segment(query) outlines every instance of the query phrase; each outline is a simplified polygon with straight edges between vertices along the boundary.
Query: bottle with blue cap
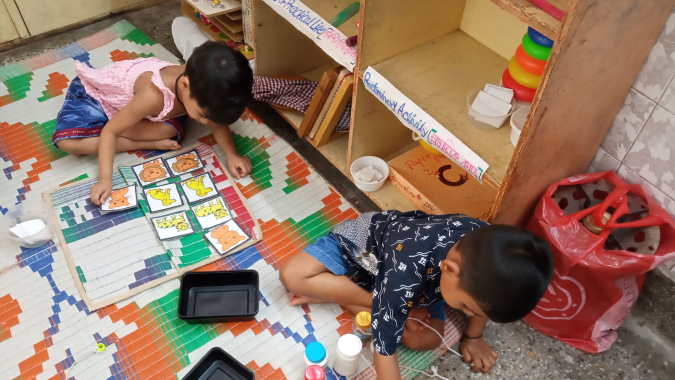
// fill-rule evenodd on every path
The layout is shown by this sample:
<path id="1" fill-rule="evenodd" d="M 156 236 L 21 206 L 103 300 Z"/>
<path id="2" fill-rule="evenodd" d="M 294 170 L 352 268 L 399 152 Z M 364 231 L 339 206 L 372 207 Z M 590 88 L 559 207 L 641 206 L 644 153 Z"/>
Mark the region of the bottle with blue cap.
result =
<path id="1" fill-rule="evenodd" d="M 325 369 L 327 365 L 328 360 L 327 359 L 325 347 L 321 343 L 317 342 L 311 342 L 306 346 L 305 355 L 305 362 L 307 366 L 317 365 Z"/>

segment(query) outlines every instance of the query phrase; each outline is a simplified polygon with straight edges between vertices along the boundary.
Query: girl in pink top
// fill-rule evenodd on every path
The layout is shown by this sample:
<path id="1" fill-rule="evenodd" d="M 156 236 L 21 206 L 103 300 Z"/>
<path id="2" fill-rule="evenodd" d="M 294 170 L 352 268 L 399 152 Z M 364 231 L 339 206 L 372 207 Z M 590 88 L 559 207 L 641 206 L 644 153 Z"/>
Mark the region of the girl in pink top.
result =
<path id="1" fill-rule="evenodd" d="M 58 116 L 53 141 L 58 148 L 75 155 L 99 154 L 99 180 L 91 189 L 91 201 L 99 206 L 111 195 L 113 164 L 115 152 L 139 150 L 176 150 L 182 146 L 178 142 L 184 138 L 185 115 L 211 127 L 215 140 L 227 156 L 229 169 L 236 178 L 248 175 L 252 168 L 249 158 L 237 154 L 229 126 L 241 116 L 252 97 L 253 75 L 247 60 L 241 53 L 222 43 L 206 42 L 194 51 L 186 65 L 178 65 L 153 58 L 144 58 L 113 63 L 97 70 L 76 62 L 77 78 L 72 80 L 63 106 Z"/>

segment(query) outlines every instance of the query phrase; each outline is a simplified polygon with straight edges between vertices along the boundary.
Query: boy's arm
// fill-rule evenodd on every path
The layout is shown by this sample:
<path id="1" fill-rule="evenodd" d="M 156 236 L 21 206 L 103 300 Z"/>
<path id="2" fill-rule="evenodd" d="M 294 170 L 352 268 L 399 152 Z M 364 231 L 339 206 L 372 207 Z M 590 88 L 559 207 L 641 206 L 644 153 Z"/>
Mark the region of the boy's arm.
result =
<path id="1" fill-rule="evenodd" d="M 146 89 L 136 94 L 129 103 L 117 112 L 103 128 L 100 135 L 99 146 L 99 179 L 95 185 L 91 188 L 91 199 L 94 204 L 98 205 L 103 204 L 110 195 L 112 191 L 112 177 L 114 158 L 116 151 L 116 146 L 118 138 L 127 130 L 135 125 L 144 118 L 161 112 L 163 105 L 163 97 L 161 93 L 150 89 Z"/>
<path id="2" fill-rule="evenodd" d="M 219 146 L 227 156 L 228 166 L 232 175 L 238 179 L 246 176 L 252 171 L 252 166 L 249 158 L 245 156 L 242 156 L 237 153 L 230 128 L 226 125 L 221 125 L 213 122 L 209 122 L 209 126 L 211 127 L 214 137 Z"/>
<path id="3" fill-rule="evenodd" d="M 463 356 L 465 362 L 472 362 L 474 371 L 481 371 L 487 373 L 495 365 L 498 355 L 486 341 L 482 337 L 483 332 L 488 320 L 487 318 L 475 316 L 470 316 L 465 336 L 473 338 L 480 337 L 476 339 L 471 339 L 465 338 L 460 345 L 460 350 Z"/>
<path id="4" fill-rule="evenodd" d="M 385 356 L 375 352 L 374 355 L 374 361 L 377 378 L 381 379 L 392 380 L 400 380 L 401 378 L 397 357 L 397 352 L 389 356 Z"/>

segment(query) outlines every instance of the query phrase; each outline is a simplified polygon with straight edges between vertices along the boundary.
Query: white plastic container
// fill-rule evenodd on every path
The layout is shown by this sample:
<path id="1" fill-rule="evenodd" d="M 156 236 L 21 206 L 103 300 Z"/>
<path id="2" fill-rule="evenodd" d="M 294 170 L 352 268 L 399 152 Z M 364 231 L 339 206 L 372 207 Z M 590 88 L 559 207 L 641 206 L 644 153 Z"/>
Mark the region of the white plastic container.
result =
<path id="1" fill-rule="evenodd" d="M 526 107 L 517 109 L 511 116 L 510 123 L 512 129 L 510 136 L 511 143 L 515 146 L 517 146 L 522 130 L 528 115 L 530 111 L 530 107 Z"/>
<path id="2" fill-rule="evenodd" d="M 355 185 L 362 191 L 371 192 L 379 190 L 384 184 L 389 175 L 389 168 L 386 162 L 378 157 L 370 156 L 364 156 L 355 160 L 350 167 L 350 172 L 354 180 Z M 371 166 L 382 174 L 383 178 L 381 180 L 374 182 L 362 182 L 355 174 L 367 166 Z"/>
<path id="3" fill-rule="evenodd" d="M 359 366 L 360 354 L 362 347 L 362 341 L 356 336 L 352 334 L 345 334 L 338 340 L 336 352 L 333 362 L 333 368 L 339 375 L 347 377 L 354 375 L 357 371 Z"/>
<path id="4" fill-rule="evenodd" d="M 52 240 L 54 234 L 54 230 L 51 211 L 44 202 L 36 201 L 26 201 L 9 208 L 7 212 L 0 220 L 0 233 L 4 237 L 6 237 L 25 248 L 34 248 L 43 245 Z M 8 229 L 17 226 L 17 224 L 36 219 L 42 220 L 45 226 L 42 230 L 30 236 L 24 238 L 20 238 Z"/>
<path id="5" fill-rule="evenodd" d="M 491 116 L 482 114 L 473 109 L 471 106 L 473 102 L 482 88 L 475 88 L 468 93 L 466 100 L 469 122 L 478 129 L 485 130 L 495 130 L 501 127 L 509 116 L 514 112 L 516 103 L 515 96 L 511 101 L 511 108 L 510 112 L 502 116 Z"/>

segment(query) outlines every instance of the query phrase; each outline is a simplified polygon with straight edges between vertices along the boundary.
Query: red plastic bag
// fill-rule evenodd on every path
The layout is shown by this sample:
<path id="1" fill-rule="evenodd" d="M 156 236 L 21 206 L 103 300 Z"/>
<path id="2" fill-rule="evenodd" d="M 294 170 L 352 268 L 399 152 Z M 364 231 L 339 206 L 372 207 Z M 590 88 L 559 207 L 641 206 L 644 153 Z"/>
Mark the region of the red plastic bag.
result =
<path id="1" fill-rule="evenodd" d="M 550 187 L 538 204 L 533 217 L 528 224 L 529 229 L 549 242 L 555 259 L 555 274 L 547 291 L 532 313 L 525 317 L 525 321 L 539 331 L 589 353 L 596 353 L 606 351 L 617 338 L 616 330 L 628 316 L 643 284 L 645 273 L 662 263 L 675 258 L 675 220 L 646 194 L 639 185 L 628 185 L 613 172 L 580 175 L 563 180 Z M 604 200 L 596 200 L 596 204 L 567 215 L 559 205 L 566 206 L 567 200 L 558 203 L 552 198 L 558 187 L 576 185 L 591 186 L 600 182 L 609 183 L 615 187 L 610 191 L 602 192 Z M 637 228 L 655 228 L 650 226 L 659 226 L 660 240 L 657 247 L 649 247 L 655 254 L 649 255 L 632 252 L 636 248 L 630 247 L 626 250 L 607 249 L 606 243 L 613 229 L 622 228 L 613 232 Z M 591 213 L 596 226 L 602 226 L 602 233 L 594 234 L 579 221 Z M 629 213 L 629 198 L 641 200 L 643 210 L 639 217 Z M 602 217 L 608 210 L 614 212 L 606 225 L 602 225 Z M 617 219 L 630 219 L 618 224 Z"/>

